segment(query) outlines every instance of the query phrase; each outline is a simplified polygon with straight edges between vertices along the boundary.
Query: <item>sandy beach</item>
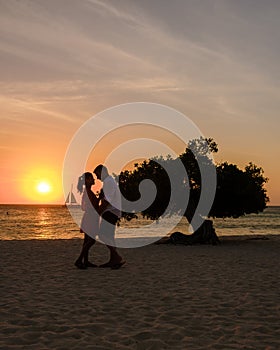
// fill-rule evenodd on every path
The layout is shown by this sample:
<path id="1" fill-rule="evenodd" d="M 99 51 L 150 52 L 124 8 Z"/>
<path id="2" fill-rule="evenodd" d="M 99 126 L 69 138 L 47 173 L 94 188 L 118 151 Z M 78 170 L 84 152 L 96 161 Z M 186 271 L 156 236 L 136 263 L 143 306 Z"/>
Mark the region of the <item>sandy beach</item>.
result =
<path id="1" fill-rule="evenodd" d="M 221 246 L 190 246 L 152 245 L 135 249 L 122 249 L 121 253 L 128 262 L 121 270 L 94 268 L 79 271 L 73 264 L 80 250 L 82 240 L 0 241 L 1 257 L 1 349 L 178 349 L 264 349 L 268 350 L 280 348 L 280 328 L 279 265 L 280 237 L 270 236 L 268 240 L 249 240 L 245 237 L 223 238 Z M 98 243 L 92 250 L 92 261 L 100 264 L 107 261 L 107 248 Z"/>

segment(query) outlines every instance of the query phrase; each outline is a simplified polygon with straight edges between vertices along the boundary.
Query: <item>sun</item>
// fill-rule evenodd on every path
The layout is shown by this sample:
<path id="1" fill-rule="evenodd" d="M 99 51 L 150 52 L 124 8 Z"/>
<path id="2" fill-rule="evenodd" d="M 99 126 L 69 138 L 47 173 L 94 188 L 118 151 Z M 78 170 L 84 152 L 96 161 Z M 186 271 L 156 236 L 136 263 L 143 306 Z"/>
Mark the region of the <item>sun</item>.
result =
<path id="1" fill-rule="evenodd" d="M 53 164 L 48 166 L 37 163 L 36 165 L 32 164 L 28 170 L 27 166 L 22 175 L 22 181 L 18 185 L 18 189 L 24 198 L 26 203 L 31 204 L 57 204 L 64 203 L 63 192 L 60 169 L 61 168 L 57 169 Z"/>
<path id="2" fill-rule="evenodd" d="M 39 182 L 36 188 L 38 192 L 42 194 L 46 194 L 50 192 L 51 192 L 51 187 L 49 183 L 44 181 L 40 181 L 42 182 Z"/>

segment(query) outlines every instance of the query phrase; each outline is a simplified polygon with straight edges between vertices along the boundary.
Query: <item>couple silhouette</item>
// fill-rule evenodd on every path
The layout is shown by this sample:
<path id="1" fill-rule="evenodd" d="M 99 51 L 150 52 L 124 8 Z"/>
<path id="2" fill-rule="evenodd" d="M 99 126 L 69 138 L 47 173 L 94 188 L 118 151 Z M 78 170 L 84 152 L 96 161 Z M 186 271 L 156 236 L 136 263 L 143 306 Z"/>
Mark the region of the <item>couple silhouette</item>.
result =
<path id="1" fill-rule="evenodd" d="M 98 197 L 94 193 L 91 188 L 95 183 L 95 181 L 92 173 L 86 171 L 78 180 L 77 189 L 82 195 L 81 206 L 84 213 L 81 221 L 80 232 L 84 234 L 84 240 L 81 252 L 78 258 L 75 262 L 75 266 L 80 269 L 86 269 L 89 267 L 99 267 L 104 268 L 119 269 L 125 262 L 118 252 L 115 243 L 115 233 L 116 225 L 121 216 L 121 195 L 117 184 L 113 177 L 109 174 L 108 170 L 104 165 L 100 164 L 94 169 L 93 173 L 96 175 L 97 179 L 102 181 L 103 185 L 102 189 Z M 109 261 L 99 266 L 89 261 L 88 257 L 90 248 L 95 244 L 97 235 L 110 251 L 110 257 Z"/>

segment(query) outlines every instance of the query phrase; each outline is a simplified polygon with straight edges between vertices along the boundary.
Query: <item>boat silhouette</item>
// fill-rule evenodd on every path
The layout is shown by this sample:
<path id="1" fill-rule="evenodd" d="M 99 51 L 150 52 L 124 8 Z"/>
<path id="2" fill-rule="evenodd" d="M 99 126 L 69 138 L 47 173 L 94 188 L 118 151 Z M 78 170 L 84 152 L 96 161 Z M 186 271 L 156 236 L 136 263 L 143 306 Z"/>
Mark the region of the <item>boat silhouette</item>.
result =
<path id="1" fill-rule="evenodd" d="M 65 203 L 66 206 L 76 207 L 80 207 L 80 205 L 77 201 L 73 193 L 73 183 L 71 186 L 71 189 L 67 196 Z"/>

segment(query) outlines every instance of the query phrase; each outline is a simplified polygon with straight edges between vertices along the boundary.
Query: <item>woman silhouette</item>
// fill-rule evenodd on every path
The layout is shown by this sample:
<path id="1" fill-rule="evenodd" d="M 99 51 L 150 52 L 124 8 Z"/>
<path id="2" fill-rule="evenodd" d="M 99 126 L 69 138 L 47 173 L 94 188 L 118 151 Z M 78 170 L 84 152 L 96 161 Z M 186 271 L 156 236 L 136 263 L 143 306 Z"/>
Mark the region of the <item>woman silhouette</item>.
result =
<path id="1" fill-rule="evenodd" d="M 99 200 L 96 196 L 91 189 L 95 182 L 92 173 L 86 172 L 81 176 L 80 176 L 78 181 L 77 188 L 78 192 L 82 194 L 81 206 L 84 213 L 81 222 L 80 232 L 84 234 L 84 240 L 82 248 L 80 255 L 76 261 L 75 266 L 80 269 L 85 269 L 88 267 L 98 267 L 96 264 L 89 262 L 88 258 L 89 250 L 95 243 L 96 241 L 95 239 L 98 234 L 99 230 L 99 213 L 98 215 Z"/>

